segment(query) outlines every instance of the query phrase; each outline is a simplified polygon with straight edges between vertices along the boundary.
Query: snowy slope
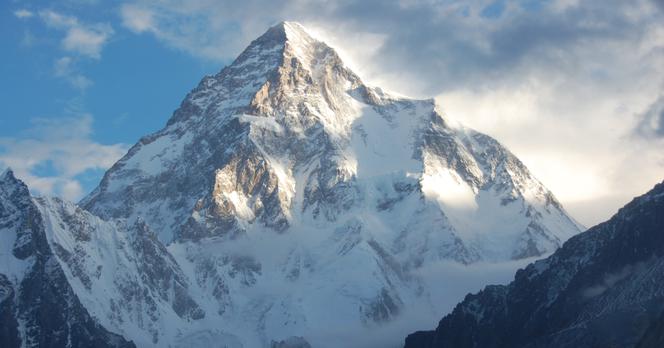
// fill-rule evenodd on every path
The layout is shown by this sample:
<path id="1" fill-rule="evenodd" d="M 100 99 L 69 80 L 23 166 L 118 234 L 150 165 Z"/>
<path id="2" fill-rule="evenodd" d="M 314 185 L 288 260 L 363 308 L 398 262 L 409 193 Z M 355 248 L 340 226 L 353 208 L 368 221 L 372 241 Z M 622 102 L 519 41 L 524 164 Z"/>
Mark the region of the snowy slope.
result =
<path id="1" fill-rule="evenodd" d="M 130 225 L 122 221 L 107 222 L 84 211 L 71 203 L 64 202 L 59 199 L 36 198 L 35 202 L 43 218 L 47 239 L 66 275 L 82 303 L 103 325 L 133 340 L 139 346 L 155 344 L 165 335 L 171 341 L 176 328 L 168 324 L 184 325 L 205 318 L 206 313 L 191 296 L 188 287 L 188 280 L 176 262 L 147 226 L 139 220 Z"/>
<path id="2" fill-rule="evenodd" d="M 439 308 L 438 295 L 431 296 L 428 285 L 437 279 L 422 270 L 444 263 L 501 262 L 545 255 L 580 230 L 552 195 L 514 155 L 490 137 L 461 126 L 442 113 L 433 100 L 416 100 L 394 95 L 366 84 L 346 66 L 332 48 L 310 36 L 298 23 L 284 22 L 270 29 L 217 75 L 205 77 L 176 110 L 164 129 L 143 138 L 107 172 L 98 188 L 76 206 L 56 199 L 35 199 L 49 244 L 74 291 L 87 310 L 107 328 L 143 346 L 183 346 L 200 345 L 254 347 L 305 340 L 317 347 L 336 346 L 334 338 L 350 332 L 388 327 L 412 308 Z M 375 345 L 380 336 L 365 341 Z"/>
<path id="3" fill-rule="evenodd" d="M 16 179 L 11 171 L 7 170 L 0 175 L 0 347 L 134 347 L 134 345 L 115 333 L 109 332 L 89 311 L 90 307 L 80 301 L 76 286 L 66 274 L 67 268 L 61 266 L 47 239 L 47 229 L 37 206 L 30 196 L 26 185 Z"/>

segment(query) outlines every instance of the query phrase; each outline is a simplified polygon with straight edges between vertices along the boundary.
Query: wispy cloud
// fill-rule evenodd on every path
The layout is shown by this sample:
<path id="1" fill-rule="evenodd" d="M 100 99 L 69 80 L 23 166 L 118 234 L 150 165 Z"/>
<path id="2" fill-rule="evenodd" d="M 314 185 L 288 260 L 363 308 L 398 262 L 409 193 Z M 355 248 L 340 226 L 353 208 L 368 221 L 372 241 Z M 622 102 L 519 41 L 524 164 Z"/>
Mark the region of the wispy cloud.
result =
<path id="1" fill-rule="evenodd" d="M 120 14 L 123 26 L 134 33 L 150 33 L 167 45 L 205 59 L 221 61 L 231 58 L 241 50 L 246 43 L 256 35 L 265 30 L 268 23 L 274 23 L 273 14 L 279 13 L 280 3 L 250 0 L 241 5 L 234 3 L 196 1 L 187 2 L 165 1 L 156 2 L 148 1 L 140 1 L 123 4 L 120 8 Z M 252 7 L 256 9 L 255 16 L 250 15 Z M 274 9 L 275 13 L 270 13 L 269 9 Z M 214 16 L 219 16 L 215 21 Z M 242 18 L 241 23 L 237 18 Z"/>
<path id="2" fill-rule="evenodd" d="M 78 89 L 83 91 L 92 85 L 93 83 L 89 78 L 78 72 L 74 66 L 72 57 L 63 57 L 56 60 L 54 64 L 54 75 L 61 78 L 65 79 L 69 84 Z"/>
<path id="3" fill-rule="evenodd" d="M 637 136 L 649 138 L 658 138 L 664 140 L 664 94 L 659 96 L 641 116 L 641 120 L 635 130 Z"/>
<path id="4" fill-rule="evenodd" d="M 127 146 L 123 144 L 104 145 L 91 140 L 93 117 L 87 113 L 72 117 L 56 119 L 34 119 L 31 128 L 14 137 L 0 137 L 0 165 L 11 167 L 20 179 L 21 177 L 35 193 L 45 195 L 56 195 L 74 201 L 78 200 L 85 192 L 77 177 L 91 170 L 105 170 L 118 160 L 127 150 Z"/>
<path id="5" fill-rule="evenodd" d="M 47 26 L 62 35 L 59 39 L 60 46 L 67 54 L 56 59 L 53 66 L 53 75 L 66 81 L 73 87 L 82 92 L 93 84 L 92 80 L 83 74 L 77 66 L 78 61 L 85 58 L 99 60 L 103 49 L 115 32 L 108 23 L 83 23 L 77 17 L 63 14 L 53 10 L 42 10 L 35 12 L 24 9 L 20 9 L 13 12 L 16 17 L 22 19 L 37 18 Z M 33 46 L 36 39 L 28 27 L 26 27 L 21 45 L 28 47 Z"/>
<path id="6" fill-rule="evenodd" d="M 24 19 L 33 17 L 34 15 L 34 13 L 26 9 L 19 9 L 15 11 L 14 12 L 14 16 L 20 19 Z"/>
<path id="7" fill-rule="evenodd" d="M 44 22 L 48 26 L 64 32 L 64 37 L 62 38 L 61 45 L 64 50 L 87 57 L 96 59 L 100 59 L 102 49 L 114 33 L 113 29 L 108 23 L 83 24 L 76 17 L 61 14 L 51 10 L 39 11 L 39 16 Z"/>
<path id="8" fill-rule="evenodd" d="M 129 4 L 125 4 L 121 6 L 120 12 L 121 10 L 122 24 L 128 29 L 136 33 L 142 33 L 147 31 L 151 31 L 158 34 L 158 29 L 156 25 L 153 11 L 145 7 Z"/>

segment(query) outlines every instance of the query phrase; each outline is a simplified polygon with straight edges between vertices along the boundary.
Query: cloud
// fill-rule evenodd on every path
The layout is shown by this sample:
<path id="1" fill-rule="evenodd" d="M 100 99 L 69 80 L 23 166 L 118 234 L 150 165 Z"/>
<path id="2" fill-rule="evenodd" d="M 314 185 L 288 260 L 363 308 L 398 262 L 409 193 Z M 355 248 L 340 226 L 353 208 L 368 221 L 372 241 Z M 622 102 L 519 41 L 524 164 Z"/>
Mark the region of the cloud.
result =
<path id="1" fill-rule="evenodd" d="M 153 35 L 159 40 L 169 46 L 209 60 L 221 61 L 232 58 L 241 51 L 248 42 L 267 29 L 267 24 L 274 24 L 280 16 L 275 14 L 282 12 L 283 7 L 281 3 L 253 0 L 244 1 L 241 5 L 237 3 L 200 1 L 196 0 L 187 2 L 175 1 L 140 1 L 122 4 L 119 13 L 124 27 L 136 33 L 149 33 Z"/>
<path id="2" fill-rule="evenodd" d="M 150 31 L 157 32 L 158 30 L 155 25 L 154 21 L 155 21 L 153 12 L 146 8 L 143 8 L 135 5 L 125 4 L 121 8 L 121 12 L 122 22 L 124 26 L 134 32 L 139 33 Z"/>
<path id="3" fill-rule="evenodd" d="M 664 0 L 653 0 L 659 8 L 663 11 L 664 11 Z"/>
<path id="4" fill-rule="evenodd" d="M 78 89 L 84 91 L 94 83 L 90 79 L 78 72 L 76 70 L 73 63 L 73 59 L 70 57 L 63 57 L 56 60 L 54 64 L 54 75 L 61 78 L 65 79 L 69 84 Z"/>
<path id="5" fill-rule="evenodd" d="M 24 19 L 33 17 L 34 15 L 34 13 L 28 10 L 24 9 L 21 9 L 14 11 L 14 16 L 20 19 Z"/>
<path id="6" fill-rule="evenodd" d="M 657 138 L 664 139 L 664 95 L 660 95 L 642 115 L 639 123 L 636 129 L 636 135 L 648 138 Z"/>
<path id="7" fill-rule="evenodd" d="M 39 16 L 47 26 L 63 31 L 65 35 L 60 44 L 64 50 L 94 59 L 100 59 L 103 47 L 114 33 L 111 26 L 105 23 L 85 24 L 81 23 L 76 17 L 64 15 L 51 10 L 39 11 Z"/>
<path id="8" fill-rule="evenodd" d="M 31 128 L 14 137 L 0 137 L 0 165 L 11 167 L 19 178 L 25 181 L 34 193 L 45 195 L 56 195 L 72 201 L 78 200 L 84 194 L 83 189 L 78 177 L 92 170 L 105 170 L 118 160 L 126 152 L 127 146 L 123 144 L 104 145 L 91 140 L 93 118 L 88 113 L 77 116 L 58 119 L 33 119 Z"/>
<path id="9" fill-rule="evenodd" d="M 49 26 L 60 29 L 66 29 L 80 25 L 78 24 L 78 19 L 72 16 L 66 16 L 54 11 L 49 10 L 39 11 L 40 18 Z"/>
<path id="10" fill-rule="evenodd" d="M 62 14 L 52 10 L 42 10 L 37 13 L 40 20 L 47 26 L 65 34 L 60 40 L 61 48 L 69 54 L 55 60 L 53 67 L 54 76 L 65 80 L 73 87 L 83 92 L 93 84 L 92 80 L 80 72 L 76 65 L 80 58 L 100 59 L 103 48 L 114 33 L 112 27 L 105 23 L 83 24 L 77 17 Z M 26 28 L 21 45 L 26 46 L 33 46 L 36 39 L 30 31 Z M 33 17 L 35 13 L 25 10 L 18 10 L 13 14 L 20 18 L 28 18 Z"/>
<path id="11" fill-rule="evenodd" d="M 112 31 L 109 26 L 102 26 L 92 30 L 88 28 L 77 27 L 73 27 L 68 30 L 66 36 L 63 41 L 63 46 L 66 50 L 76 52 L 94 58 L 99 58 L 101 49 L 108 39 Z"/>

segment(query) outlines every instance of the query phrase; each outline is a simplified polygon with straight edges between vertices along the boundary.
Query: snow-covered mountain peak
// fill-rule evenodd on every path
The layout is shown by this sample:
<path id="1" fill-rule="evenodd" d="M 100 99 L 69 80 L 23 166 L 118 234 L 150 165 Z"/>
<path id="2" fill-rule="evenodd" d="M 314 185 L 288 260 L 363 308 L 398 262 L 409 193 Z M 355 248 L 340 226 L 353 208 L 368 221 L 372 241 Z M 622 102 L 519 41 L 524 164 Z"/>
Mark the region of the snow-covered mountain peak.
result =
<path id="1" fill-rule="evenodd" d="M 83 208 L 105 220 L 121 219 L 128 226 L 139 225 L 158 236 L 144 240 L 163 260 L 173 256 L 172 279 L 183 279 L 180 291 L 197 300 L 184 313 L 196 313 L 199 306 L 205 314 L 195 325 L 208 329 L 212 323 L 227 323 L 223 330 L 238 333 L 247 346 L 261 346 L 254 339 L 283 339 L 317 333 L 344 324 L 371 325 L 392 320 L 409 304 L 422 303 L 426 297 L 418 270 L 443 262 L 469 263 L 527 258 L 551 252 L 580 229 L 551 194 L 510 151 L 490 137 L 457 124 L 442 114 L 433 101 L 400 97 L 366 85 L 342 61 L 332 48 L 310 36 L 300 25 L 284 21 L 253 41 L 235 61 L 215 75 L 206 77 L 187 96 L 163 129 L 142 139 L 106 173 L 98 188 L 80 203 Z M 148 329 L 167 336 L 160 328 L 183 297 L 156 296 L 164 305 Z M 331 302 L 339 316 L 328 318 Z M 137 228 L 116 227 L 117 233 Z M 122 332 L 129 325 L 127 321 L 116 329 Z"/>
<path id="2" fill-rule="evenodd" d="M 311 94 L 310 87 L 317 89 L 319 94 L 341 89 L 355 89 L 376 101 L 387 96 L 381 91 L 372 94 L 362 83 L 359 77 L 346 67 L 334 49 L 310 35 L 303 26 L 295 22 L 282 22 L 267 30 L 263 35 L 251 42 L 247 48 L 230 64 L 215 75 L 205 77 L 196 89 L 191 92 L 181 107 L 169 121 L 168 126 L 188 121 L 193 111 L 199 114 L 205 111 L 200 108 L 209 107 L 210 102 L 215 102 L 214 107 L 232 109 L 231 113 L 255 115 L 259 113 L 270 113 L 269 107 L 264 104 L 267 96 L 284 99 L 297 94 Z M 227 113 L 217 112 L 213 115 L 217 119 Z M 216 122 L 207 117 L 206 122 Z"/>
<path id="3" fill-rule="evenodd" d="M 269 29 L 283 31 L 285 40 L 284 45 L 285 43 L 287 49 L 291 49 L 300 54 L 299 58 L 305 60 L 309 54 L 316 50 L 320 46 L 328 46 L 316 39 L 308 32 L 304 26 L 297 22 L 287 21 L 283 21 Z"/>
<path id="4" fill-rule="evenodd" d="M 27 186 L 23 182 L 16 178 L 11 168 L 6 168 L 0 175 L 0 218 L 5 216 L 2 207 L 7 208 L 7 206 L 11 200 L 29 200 L 30 195 Z"/>
<path id="5" fill-rule="evenodd" d="M 11 168 L 5 168 L 0 175 L 0 185 L 4 185 L 13 184 L 17 182 L 18 182 L 14 175 L 14 174 Z"/>
<path id="6" fill-rule="evenodd" d="M 288 39 L 295 41 L 299 39 L 302 39 L 306 41 L 313 40 L 313 37 L 309 34 L 304 26 L 298 22 L 294 21 L 282 21 L 271 28 L 279 28 L 285 32 Z"/>
<path id="7" fill-rule="evenodd" d="M 343 65 L 336 52 L 325 43 L 313 37 L 304 26 L 296 22 L 283 21 L 267 30 L 264 34 L 252 42 L 242 54 L 231 64 L 230 68 L 241 66 L 258 57 L 274 53 L 283 57 L 282 61 L 278 62 L 280 66 L 272 66 L 272 68 L 286 68 L 295 64 L 294 59 L 312 72 L 317 69 L 317 65 L 321 64 L 326 65 L 334 64 Z"/>
<path id="8" fill-rule="evenodd" d="M 309 35 L 300 24 L 283 21 L 252 42 L 233 63 L 214 76 L 207 76 L 185 99 L 163 130 L 142 139 L 107 173 L 98 189 L 80 203 L 103 217 L 144 218 L 165 244 L 175 239 L 235 234 L 260 226 L 282 231 L 311 219 L 334 224 L 347 219 L 359 208 L 375 215 L 375 207 L 387 207 L 382 200 L 397 203 L 414 192 L 420 192 L 422 208 L 410 203 L 405 205 L 423 215 L 428 208 L 438 212 L 441 223 L 454 230 L 453 239 L 465 247 L 454 257 L 468 262 L 486 257 L 493 259 L 516 258 L 538 255 L 550 250 L 578 231 L 578 226 L 567 216 L 551 193 L 538 182 L 518 159 L 493 139 L 459 125 L 441 114 L 433 100 L 416 100 L 395 96 L 380 89 L 367 87 L 341 60 L 333 49 Z M 411 187 L 405 192 L 393 192 L 395 187 Z M 507 215 L 495 214 L 494 203 Z M 523 214 L 524 220 L 513 220 L 513 214 Z M 555 221 L 545 222 L 552 213 Z"/>

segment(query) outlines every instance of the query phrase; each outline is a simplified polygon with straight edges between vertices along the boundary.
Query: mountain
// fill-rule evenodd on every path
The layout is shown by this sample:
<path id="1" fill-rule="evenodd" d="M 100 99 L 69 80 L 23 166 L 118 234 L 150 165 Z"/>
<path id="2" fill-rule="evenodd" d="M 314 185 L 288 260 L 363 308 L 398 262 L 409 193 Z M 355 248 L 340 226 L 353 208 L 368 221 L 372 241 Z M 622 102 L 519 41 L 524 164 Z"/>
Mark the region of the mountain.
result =
<path id="1" fill-rule="evenodd" d="M 333 49 L 309 35 L 300 24 L 285 21 L 273 27 L 249 45 L 234 62 L 215 75 L 206 77 L 187 96 L 162 130 L 143 138 L 105 174 L 99 186 L 77 205 L 51 198 L 7 195 L 3 197 L 8 207 L 23 202 L 31 207 L 43 250 L 71 295 L 71 302 L 86 315 L 79 319 L 100 330 L 88 336 L 120 345 L 130 341 L 141 347 L 160 346 L 278 347 L 335 346 L 342 335 L 391 325 L 410 308 L 439 308 L 439 293 L 432 296 L 427 285 L 437 277 L 423 270 L 453 262 L 457 264 L 494 263 L 540 256 L 552 252 L 580 229 L 551 194 L 514 155 L 492 138 L 462 126 L 444 114 L 433 100 L 414 100 L 368 86 L 345 65 Z M 25 293 L 12 258 L 6 269 L 0 314 L 17 320 L 8 337 L 26 337 L 25 326 L 9 300 Z M 7 221 L 7 230 L 20 231 L 20 220 Z M 376 346 L 383 338 L 379 335 L 364 340 Z M 109 339 L 118 335 L 127 341 Z"/>
<path id="2" fill-rule="evenodd" d="M 434 331 L 417 332 L 407 337 L 405 348 L 452 347 L 458 348 L 469 347 L 581 347 L 663 347 L 664 340 L 664 183 L 660 183 L 646 194 L 633 200 L 610 219 L 570 239 L 550 257 L 536 262 L 517 272 L 514 281 L 506 286 L 489 286 L 477 294 L 469 295 L 447 316 L 442 319 Z"/>
<path id="3" fill-rule="evenodd" d="M 32 201 L 27 188 L 23 183 L 16 179 L 11 171 L 7 170 L 0 177 L 0 260 L 0 318 L 2 324 L 0 330 L 0 346 L 5 347 L 134 347 L 133 343 L 129 342 L 119 335 L 109 332 L 97 322 L 80 302 L 66 275 L 66 270 L 61 267 L 48 242 L 43 219 L 36 204 Z"/>
<path id="4" fill-rule="evenodd" d="M 655 348 L 664 347 L 664 311 L 661 315 L 656 321 L 652 322 L 646 331 L 641 337 L 638 342 L 635 348 Z"/>
<path id="5" fill-rule="evenodd" d="M 346 67 L 332 48 L 310 36 L 298 23 L 283 22 L 259 37 L 229 66 L 216 75 L 204 78 L 183 102 L 163 130 L 142 139 L 106 173 L 99 187 L 81 202 L 82 207 L 103 218 L 143 218 L 165 244 L 209 238 L 240 238 L 256 233 L 282 233 L 295 230 L 309 231 L 349 225 L 356 229 L 383 231 L 386 249 L 394 249 L 406 263 L 417 264 L 427 259 L 449 258 L 468 263 L 482 259 L 497 260 L 537 256 L 554 250 L 565 240 L 579 231 L 579 226 L 568 217 L 551 193 L 538 182 L 518 159 L 494 139 L 461 126 L 442 115 L 433 100 L 414 100 L 396 96 L 364 84 L 359 77 Z"/>

